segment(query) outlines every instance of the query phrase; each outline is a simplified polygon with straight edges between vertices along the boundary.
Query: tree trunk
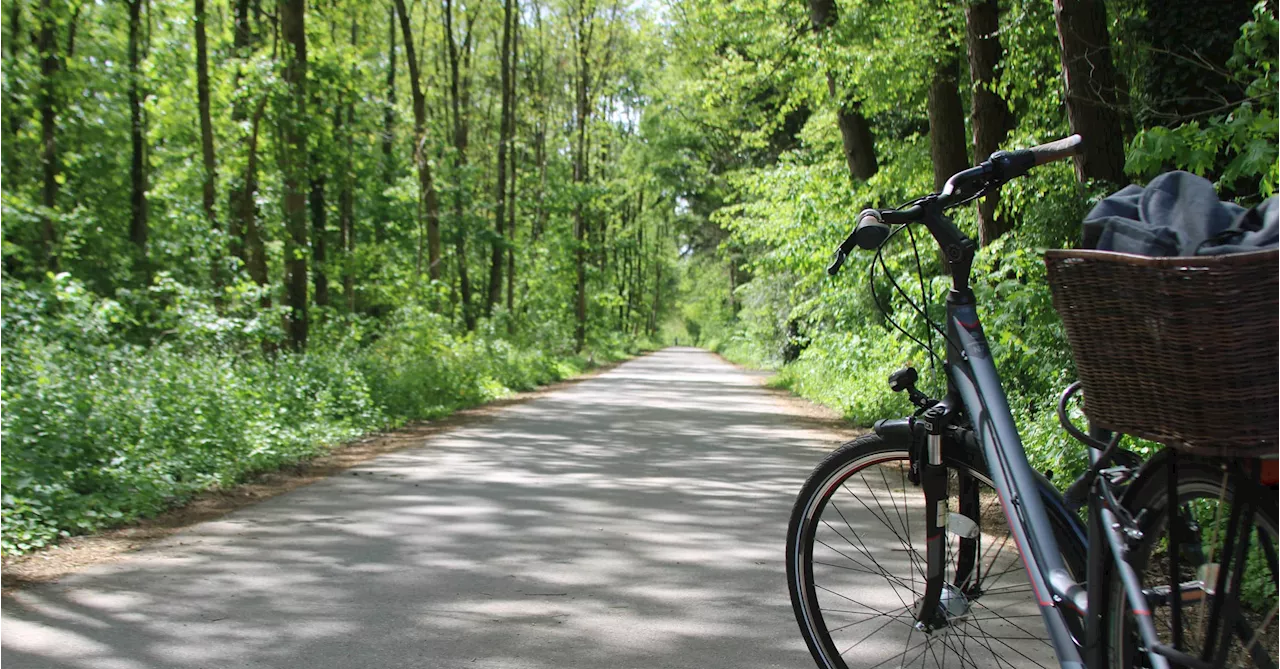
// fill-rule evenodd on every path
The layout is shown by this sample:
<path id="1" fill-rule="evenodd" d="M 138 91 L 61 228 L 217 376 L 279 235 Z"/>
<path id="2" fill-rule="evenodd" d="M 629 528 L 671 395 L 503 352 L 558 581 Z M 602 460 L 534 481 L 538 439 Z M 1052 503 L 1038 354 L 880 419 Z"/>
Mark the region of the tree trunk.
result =
<path id="1" fill-rule="evenodd" d="M 630 330 L 629 326 L 632 322 L 632 315 L 638 293 L 637 279 L 641 274 L 641 269 L 644 251 L 644 207 L 645 189 L 642 181 L 637 197 L 637 209 L 635 217 L 635 245 L 629 254 L 630 258 L 625 279 L 626 283 L 626 303 L 624 323 L 624 328 Z"/>
<path id="2" fill-rule="evenodd" d="M 464 38 L 460 50 L 454 33 L 452 0 L 444 0 L 444 11 L 443 15 L 450 72 L 450 101 L 453 116 L 454 170 L 457 183 L 454 195 L 454 236 L 462 314 L 465 327 L 469 332 L 475 328 L 475 315 L 472 309 L 466 250 L 467 233 L 464 216 L 464 175 L 467 165 L 466 155 L 469 139 L 469 101 L 468 84 L 462 80 L 461 74 L 465 64 L 469 64 L 472 32 L 472 16 L 468 15 Z"/>
<path id="3" fill-rule="evenodd" d="M 643 293 L 645 285 L 645 273 L 646 267 L 645 263 L 646 253 L 645 233 L 646 227 L 643 218 L 641 218 L 638 233 L 637 247 L 638 251 L 632 291 L 635 296 L 635 312 L 640 313 L 643 307 Z M 632 334 L 636 335 L 639 331 L 639 324 L 641 319 L 637 317 L 633 324 Z"/>
<path id="4" fill-rule="evenodd" d="M 930 130 L 930 145 L 935 185 L 935 189 L 940 191 L 949 177 L 969 166 L 963 108 L 958 88 L 958 55 L 954 44 L 947 44 L 935 67 L 928 91 L 928 114 Z M 941 4 L 939 14 L 948 10 Z"/>
<path id="5" fill-rule="evenodd" d="M 41 80 L 38 104 L 41 122 L 41 158 L 43 177 L 41 224 L 42 259 L 50 272 L 58 269 L 57 234 L 53 217 L 60 186 L 59 180 L 60 172 L 56 140 L 57 126 L 57 79 L 61 64 L 57 51 L 56 34 L 57 20 L 50 0 L 41 0 L 39 19 L 39 32 L 35 44 L 40 55 Z"/>
<path id="6" fill-rule="evenodd" d="M 1067 109 L 1071 132 L 1084 138 L 1083 150 L 1073 158 L 1078 180 L 1089 178 L 1100 179 L 1116 184 L 1124 184 L 1128 181 L 1124 173 L 1124 137 L 1117 95 L 1117 80 L 1110 51 L 1104 3 L 1100 0 L 1053 0 L 1059 40 Z"/>
<path id="7" fill-rule="evenodd" d="M 314 305 L 324 307 L 330 304 L 327 270 L 327 216 L 328 212 L 327 195 L 327 173 L 332 166 L 326 158 L 332 154 L 322 132 L 318 134 L 310 139 L 308 169 L 310 188 L 308 200 L 311 218 L 311 254 L 312 258 L 311 275 L 314 292 Z M 310 90 L 311 113 L 318 119 L 325 118 L 325 103 L 318 86 Z M 335 115 L 341 115 L 341 104 L 334 104 Z"/>
<path id="8" fill-rule="evenodd" d="M 130 113 L 131 164 L 130 173 L 130 241 L 134 246 L 135 261 L 134 270 L 142 285 L 150 285 L 150 273 L 147 252 L 148 224 L 147 201 L 147 180 L 142 93 L 140 89 L 140 68 L 141 12 L 143 0 L 128 0 L 129 21 L 128 41 L 129 79 L 128 94 Z"/>
<path id="9" fill-rule="evenodd" d="M 843 151 L 851 177 L 855 180 L 868 180 L 878 172 L 878 164 L 874 150 L 874 140 L 867 121 L 860 111 L 861 103 L 844 100 L 838 92 L 833 76 L 827 73 L 829 93 L 837 105 L 837 121 L 841 134 Z"/>
<path id="10" fill-rule="evenodd" d="M 307 259 L 308 253 L 306 195 L 302 187 L 307 175 L 307 139 L 304 132 L 306 109 L 306 76 L 307 60 L 305 26 L 305 0 L 278 0 L 279 20 L 286 48 L 283 78 L 289 93 L 281 118 L 282 124 L 280 153 L 284 192 L 284 211 L 288 233 L 285 249 L 285 280 L 289 306 L 288 328 L 291 347 L 297 350 L 305 349 L 308 332 Z"/>
<path id="11" fill-rule="evenodd" d="M 396 98 L 396 9 L 394 5 L 390 10 L 389 42 L 387 84 L 387 98 L 384 110 L 382 135 L 381 140 L 384 193 L 379 198 L 380 204 L 379 213 L 375 220 L 375 241 L 379 244 L 385 243 L 387 236 L 386 228 L 390 213 L 390 204 L 384 190 L 393 187 L 395 182 L 394 133 Z"/>
<path id="12" fill-rule="evenodd" d="M 215 205 L 216 197 L 216 164 L 213 133 L 211 118 L 206 28 L 205 0 L 194 0 L 198 110 L 200 121 L 203 177 L 202 182 L 202 200 L 203 212 L 216 241 L 211 250 L 211 262 L 210 273 L 216 300 L 220 300 L 223 283 L 221 268 L 222 249 L 221 230 L 216 215 Z"/>
<path id="13" fill-rule="evenodd" d="M 647 334 L 651 335 L 655 333 L 657 328 L 658 317 L 661 306 L 662 268 L 662 262 L 655 262 L 655 285 L 654 300 L 650 314 Z"/>
<path id="14" fill-rule="evenodd" d="M 973 98 L 971 120 L 973 130 L 974 162 L 983 161 L 996 151 L 1007 136 L 1011 122 L 1006 103 L 995 91 L 997 81 L 996 70 L 1001 57 L 1002 49 L 999 40 L 999 10 L 997 0 L 974 0 L 965 7 L 969 65 L 972 83 Z M 1008 230 L 1008 222 L 996 216 L 999 196 L 998 191 L 990 194 L 978 202 L 979 243 L 984 246 Z"/>
<path id="15" fill-rule="evenodd" d="M 587 11 L 586 0 L 578 0 L 576 7 L 577 21 L 574 31 L 576 76 L 575 87 L 575 108 L 576 132 L 573 168 L 573 180 L 576 192 L 573 212 L 575 248 L 575 350 L 581 352 L 585 346 L 587 322 L 586 277 L 589 231 L 581 194 L 589 174 L 587 139 L 586 134 L 590 111 L 588 101 L 590 72 L 588 59 L 594 26 L 595 6 Z"/>
<path id="16" fill-rule="evenodd" d="M 512 76 L 511 58 L 513 11 L 513 0 L 504 0 L 503 25 L 500 49 L 500 64 L 501 106 L 497 152 L 494 229 L 495 237 L 491 245 L 490 267 L 487 298 L 485 308 L 486 317 L 491 314 L 493 306 L 501 301 L 502 279 L 506 243 L 504 229 L 506 220 L 507 192 L 507 160 L 511 135 L 511 107 L 513 102 L 510 88 Z"/>
<path id="17" fill-rule="evenodd" d="M 246 167 L 245 174 L 238 176 L 233 175 L 228 190 L 228 243 L 231 254 L 240 260 L 247 269 L 250 264 L 248 232 L 251 218 L 256 210 L 254 203 L 255 194 L 248 192 L 250 181 L 256 182 L 256 172 L 251 173 Z M 236 90 L 241 87 L 243 61 L 248 55 L 246 51 L 253 40 L 249 20 L 250 0 L 235 0 L 234 13 L 233 55 L 236 61 L 234 79 Z M 237 128 L 249 117 L 248 105 L 242 94 L 233 98 L 231 116 Z M 238 138 L 238 144 L 247 147 L 251 141 L 256 145 L 256 120 L 253 130 Z"/>
<path id="18" fill-rule="evenodd" d="M 329 306 L 328 278 L 326 274 L 327 252 L 326 240 L 327 236 L 327 208 L 326 195 L 327 177 L 321 173 L 310 178 L 311 187 L 309 199 L 312 226 L 311 235 L 312 266 L 311 270 L 314 287 L 314 301 L 317 306 Z M 315 154 L 311 158 L 313 164 L 319 168 L 320 156 Z"/>
<path id="19" fill-rule="evenodd" d="M 545 44 L 543 26 L 541 18 L 541 6 L 534 1 L 534 16 L 537 35 L 537 53 L 534 80 L 534 97 L 536 101 L 533 144 L 534 158 L 538 175 L 538 186 L 531 232 L 531 241 L 536 244 L 539 240 L 546 224 L 546 219 L 549 213 L 545 204 L 547 184 L 546 135 L 546 120 L 547 112 L 545 74 Z"/>
<path id="20" fill-rule="evenodd" d="M 20 136 L 27 119 L 27 110 L 23 102 L 26 91 L 26 86 L 14 81 L 6 92 L 4 103 L 7 107 L 5 114 L 5 124 L 12 136 Z M 16 62 L 20 54 L 26 53 L 21 39 L 24 33 L 23 18 L 23 2 L 15 0 L 10 5 L 9 30 L 10 37 L 4 41 L 5 55 L 9 62 Z M 19 162 L 10 166 L 13 171 L 8 177 L 16 182 L 24 181 L 21 171 L 24 166 Z M 33 34 L 34 39 L 38 36 Z"/>
<path id="21" fill-rule="evenodd" d="M 267 101 L 265 97 L 260 100 L 252 118 L 250 134 L 247 147 L 247 159 L 243 181 L 243 191 L 240 198 L 234 201 L 234 206 L 239 207 L 239 212 L 235 217 L 243 222 L 243 253 L 250 278 L 261 288 L 269 284 L 265 246 L 258 221 L 256 200 L 257 188 L 257 156 L 259 129 Z M 269 292 L 264 292 L 259 303 L 264 308 L 271 308 L 272 300 Z"/>
<path id="22" fill-rule="evenodd" d="M 826 75 L 829 96 L 836 109 L 837 122 L 841 135 L 843 151 L 851 177 L 854 181 L 870 179 L 878 170 L 878 163 L 875 155 L 874 140 L 867 121 L 860 111 L 860 103 L 846 99 L 839 89 L 833 73 L 828 71 Z M 838 20 L 838 11 L 834 0 L 808 0 L 812 30 L 821 37 L 828 33 Z"/>
<path id="23" fill-rule="evenodd" d="M 509 314 L 514 314 L 515 249 L 517 235 L 516 226 L 517 186 L 517 153 L 515 149 L 516 123 L 518 103 L 517 91 L 518 87 L 519 41 L 520 30 L 518 1 L 511 0 L 514 14 L 512 33 L 511 74 L 508 91 L 508 97 L 511 101 L 509 128 L 512 148 L 510 152 L 510 164 L 507 231 L 509 239 L 506 252 L 507 260 L 507 309 Z M 509 321 L 509 327 L 514 327 L 514 323 Z"/>
<path id="24" fill-rule="evenodd" d="M 439 280 L 441 272 L 440 262 L 439 203 L 431 172 L 426 144 L 426 103 L 419 76 L 418 64 L 409 17 L 403 0 L 394 0 L 403 36 L 411 86 L 415 124 L 414 158 L 419 176 L 420 188 L 420 218 L 425 210 L 429 278 L 433 281 Z M 421 274 L 421 253 L 419 252 L 417 271 Z M 421 252 L 421 240 L 418 247 Z"/>
<path id="25" fill-rule="evenodd" d="M 343 143 L 344 157 L 339 204 L 340 226 L 340 243 L 342 254 L 342 276 L 344 300 L 347 312 L 354 312 L 354 253 L 356 245 L 354 230 L 354 168 L 353 159 L 354 103 L 352 92 L 347 91 L 345 109 L 345 127 L 343 123 L 343 111 L 340 106 L 335 112 L 335 134 Z M 351 46 L 356 47 L 358 43 L 358 24 L 353 17 L 351 32 Z M 357 74 L 355 63 L 352 63 L 351 77 L 354 82 Z"/>

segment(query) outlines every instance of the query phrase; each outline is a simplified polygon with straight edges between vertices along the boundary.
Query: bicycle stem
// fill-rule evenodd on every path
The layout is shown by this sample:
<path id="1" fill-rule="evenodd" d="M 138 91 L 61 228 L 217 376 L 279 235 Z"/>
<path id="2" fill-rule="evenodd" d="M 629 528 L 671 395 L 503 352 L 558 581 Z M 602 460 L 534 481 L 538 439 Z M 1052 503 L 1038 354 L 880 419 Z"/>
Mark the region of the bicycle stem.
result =
<path id="1" fill-rule="evenodd" d="M 944 210 L 949 203 L 947 195 L 930 197 L 919 205 L 924 209 L 923 223 L 941 248 L 953 283 L 952 291 L 960 297 L 973 301 L 973 292 L 968 284 L 977 247 L 975 243 L 956 227 L 953 221 L 944 215 Z"/>

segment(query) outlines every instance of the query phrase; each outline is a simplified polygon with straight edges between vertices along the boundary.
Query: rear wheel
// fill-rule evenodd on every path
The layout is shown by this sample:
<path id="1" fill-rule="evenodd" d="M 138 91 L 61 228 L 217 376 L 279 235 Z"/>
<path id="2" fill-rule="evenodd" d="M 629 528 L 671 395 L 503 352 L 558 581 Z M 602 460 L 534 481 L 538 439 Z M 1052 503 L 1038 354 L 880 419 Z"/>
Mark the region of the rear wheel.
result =
<path id="1" fill-rule="evenodd" d="M 843 445 L 824 460 L 805 483 L 793 510 L 788 536 L 787 569 L 793 607 L 799 626 L 818 665 L 830 669 L 908 667 L 1058 667 L 1015 543 L 979 455 L 956 448 L 947 458 L 950 516 L 961 516 L 948 522 L 945 579 L 936 626 L 930 631 L 917 626 L 915 612 L 925 587 L 925 507 L 923 491 L 908 480 L 909 452 L 872 434 Z M 1084 550 L 1061 518 L 1054 518 L 1055 530 L 1069 567 L 1083 574 Z"/>
<path id="2" fill-rule="evenodd" d="M 1280 636 L 1277 631 L 1277 491 L 1254 481 L 1245 469 L 1222 460 L 1205 459 L 1166 451 L 1147 464 L 1125 495 L 1125 506 L 1136 518 L 1141 534 L 1126 557 L 1140 577 L 1159 641 L 1218 667 L 1277 667 Z M 1109 586 L 1112 667 L 1150 667 L 1149 660 L 1127 613 L 1131 607 L 1118 580 Z"/>

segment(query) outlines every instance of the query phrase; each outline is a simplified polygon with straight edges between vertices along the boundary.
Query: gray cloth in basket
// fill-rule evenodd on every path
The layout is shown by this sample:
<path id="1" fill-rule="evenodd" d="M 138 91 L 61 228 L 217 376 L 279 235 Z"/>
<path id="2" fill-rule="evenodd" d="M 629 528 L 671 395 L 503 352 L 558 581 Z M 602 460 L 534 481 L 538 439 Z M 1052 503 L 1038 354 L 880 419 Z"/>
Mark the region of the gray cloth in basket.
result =
<path id="1" fill-rule="evenodd" d="M 1084 220 L 1082 247 L 1151 256 L 1183 256 L 1239 253 L 1277 247 L 1280 237 L 1277 202 L 1274 196 L 1252 209 L 1219 200 L 1211 182 L 1188 172 L 1177 171 L 1159 175 L 1145 187 L 1130 185 L 1099 202 Z"/>

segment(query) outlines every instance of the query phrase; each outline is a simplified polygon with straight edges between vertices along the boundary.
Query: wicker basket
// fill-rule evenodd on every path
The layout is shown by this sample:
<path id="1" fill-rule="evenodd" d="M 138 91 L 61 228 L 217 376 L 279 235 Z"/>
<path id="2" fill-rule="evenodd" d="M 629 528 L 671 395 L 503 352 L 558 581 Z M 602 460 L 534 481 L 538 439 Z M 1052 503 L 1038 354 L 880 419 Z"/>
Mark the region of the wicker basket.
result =
<path id="1" fill-rule="evenodd" d="M 1228 255 L 1192 257 L 1149 257 L 1099 251 L 1063 250 L 1048 252 L 1045 257 L 1054 304 L 1065 325 L 1084 392 L 1084 409 L 1092 424 L 1203 455 L 1220 456 L 1276 456 L 1280 416 L 1280 267 L 1276 250 Z"/>

